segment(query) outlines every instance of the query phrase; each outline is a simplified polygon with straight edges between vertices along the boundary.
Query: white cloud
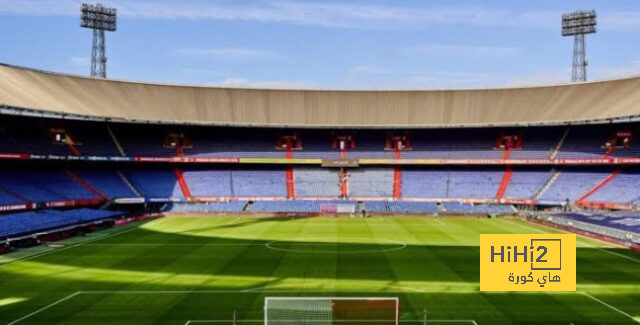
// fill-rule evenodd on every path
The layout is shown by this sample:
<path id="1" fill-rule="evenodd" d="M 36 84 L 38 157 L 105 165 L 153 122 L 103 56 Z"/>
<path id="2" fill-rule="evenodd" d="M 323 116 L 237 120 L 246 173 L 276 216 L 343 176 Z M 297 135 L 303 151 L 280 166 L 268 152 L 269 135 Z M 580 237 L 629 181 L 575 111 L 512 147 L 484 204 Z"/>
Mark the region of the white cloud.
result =
<path id="1" fill-rule="evenodd" d="M 13 15 L 45 16 L 68 16 L 73 14 L 77 15 L 79 14 L 81 1 L 65 0 L 56 1 L 54 0 L 4 0 L 0 2 L 0 13 L 4 14 Z"/>
<path id="2" fill-rule="evenodd" d="M 496 84 L 498 81 L 495 76 L 487 74 L 449 71 L 427 71 L 388 69 L 379 67 L 367 66 L 356 66 L 349 69 L 347 75 L 347 81 L 349 86 L 357 88 L 376 88 L 383 89 L 416 88 L 458 88 L 485 87 Z"/>
<path id="3" fill-rule="evenodd" d="M 179 69 L 180 73 L 190 76 L 208 76 L 215 75 L 219 74 L 219 73 L 211 69 L 201 68 L 183 68 Z"/>
<path id="4" fill-rule="evenodd" d="M 628 10 L 630 11 L 610 11 L 606 12 L 598 13 L 598 28 L 608 29 L 620 31 L 628 31 L 635 32 L 640 31 L 640 11 Z"/>
<path id="5" fill-rule="evenodd" d="M 312 85 L 305 81 L 292 81 L 280 80 L 258 81 L 252 81 L 244 78 L 235 77 L 231 78 L 227 78 L 223 80 L 219 84 L 226 87 L 236 87 L 259 88 L 264 88 L 287 89 L 307 89 L 312 87 Z"/>
<path id="6" fill-rule="evenodd" d="M 118 8 L 118 15 L 133 18 L 166 19 L 201 19 L 251 21 L 349 28 L 380 29 L 399 28 L 435 24 L 455 24 L 477 26 L 506 26 L 545 27 L 557 25 L 557 13 L 538 11 L 520 13 L 507 10 L 477 7 L 451 8 L 417 8 L 396 6 L 349 4 L 326 2 L 302 2 L 282 0 L 268 0 L 247 2 L 241 4 L 230 2 L 225 3 L 197 1 L 150 1 L 110 0 L 104 4 Z M 80 4 L 83 0 L 4 0 L 0 5 L 0 13 L 19 15 L 58 15 L 73 16 L 78 14 Z"/>
<path id="7" fill-rule="evenodd" d="M 413 54 L 428 55 L 449 57 L 456 56 L 454 57 L 496 58 L 515 55 L 520 52 L 520 48 L 516 47 L 484 46 L 463 45 L 457 44 L 426 44 L 397 50 L 400 54 Z"/>
<path id="8" fill-rule="evenodd" d="M 221 85 L 231 87 L 237 87 L 246 86 L 250 84 L 249 80 L 248 80 L 244 78 L 225 78 L 221 83 Z"/>
<path id="9" fill-rule="evenodd" d="M 505 85 L 510 86 L 539 85 L 559 84 L 571 82 L 571 67 L 532 74 L 516 75 L 510 76 L 505 79 Z M 620 78 L 640 75 L 640 59 L 625 65 L 607 66 L 587 67 L 587 76 L 589 81 Z"/>
<path id="10" fill-rule="evenodd" d="M 381 67 L 367 66 L 355 66 L 348 70 L 347 80 L 350 87 L 361 88 L 421 88 L 444 89 L 469 88 L 512 87 L 564 84 L 571 82 L 571 67 L 552 69 L 538 72 L 517 74 L 513 73 L 498 74 L 476 73 L 453 71 L 427 71 L 386 69 Z M 640 76 L 640 59 L 625 65 L 589 67 L 587 71 L 589 81 L 621 78 L 635 76 Z"/>
<path id="11" fill-rule="evenodd" d="M 70 65 L 76 67 L 86 67 L 90 66 L 91 62 L 91 59 L 88 57 L 70 57 L 68 60 Z"/>
<path id="12" fill-rule="evenodd" d="M 174 50 L 175 54 L 186 56 L 191 56 L 202 57 L 221 60 L 244 60 L 267 59 L 271 59 L 279 57 L 278 53 L 272 51 L 259 49 L 237 48 L 215 48 L 211 49 L 195 48 L 182 48 Z"/>
<path id="13" fill-rule="evenodd" d="M 640 60 L 636 60 L 627 65 L 611 66 L 596 67 L 587 70 L 587 76 L 591 79 L 605 79 L 618 78 L 623 77 L 636 76 L 640 75 Z"/>
<path id="14" fill-rule="evenodd" d="M 427 6 L 411 7 L 392 5 L 347 4 L 332 2 L 322 2 L 279 0 L 258 0 L 245 2 L 229 1 L 222 2 L 216 1 L 179 0 L 169 1 L 135 0 L 105 0 L 105 5 L 117 7 L 119 16 L 131 18 L 152 19 L 201 19 L 279 23 L 347 28 L 376 29 L 387 29 L 410 28 L 433 25 L 456 25 L 490 27 L 558 28 L 561 10 L 518 10 L 481 6 L 437 7 Z M 0 14 L 47 16 L 77 16 L 80 4 L 86 0 L 1 0 L 0 5 Z M 612 30 L 636 32 L 640 30 L 640 10 L 602 10 L 599 14 L 599 28 Z"/>
<path id="15" fill-rule="evenodd" d="M 381 74 L 390 73 L 391 71 L 376 67 L 369 66 L 363 65 L 358 65 L 360 66 L 355 66 L 349 69 L 349 75 L 355 77 L 360 76 L 358 75 L 377 74 Z"/>
<path id="16" fill-rule="evenodd" d="M 564 69 L 552 70 L 544 72 L 516 75 L 503 76 L 503 82 L 498 86 L 506 86 L 510 87 L 527 86 L 544 85 L 563 84 L 571 82 L 571 68 Z"/>

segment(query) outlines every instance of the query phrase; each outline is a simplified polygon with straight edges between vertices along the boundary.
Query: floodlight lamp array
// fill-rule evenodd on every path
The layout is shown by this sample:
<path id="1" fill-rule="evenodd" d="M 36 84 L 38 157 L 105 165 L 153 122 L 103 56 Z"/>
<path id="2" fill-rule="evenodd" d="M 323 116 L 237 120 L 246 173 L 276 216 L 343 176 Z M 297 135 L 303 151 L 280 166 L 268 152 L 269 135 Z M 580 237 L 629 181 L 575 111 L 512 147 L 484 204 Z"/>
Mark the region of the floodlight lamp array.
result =
<path id="1" fill-rule="evenodd" d="M 576 35 L 596 33 L 597 16 L 595 10 L 586 11 L 581 10 L 562 15 L 562 36 L 572 36 Z"/>
<path id="2" fill-rule="evenodd" d="M 115 31 L 117 26 L 116 23 L 116 18 L 117 12 L 115 8 L 104 7 L 100 4 L 94 5 L 83 3 L 81 7 L 81 27 L 99 30 L 110 31 Z"/>

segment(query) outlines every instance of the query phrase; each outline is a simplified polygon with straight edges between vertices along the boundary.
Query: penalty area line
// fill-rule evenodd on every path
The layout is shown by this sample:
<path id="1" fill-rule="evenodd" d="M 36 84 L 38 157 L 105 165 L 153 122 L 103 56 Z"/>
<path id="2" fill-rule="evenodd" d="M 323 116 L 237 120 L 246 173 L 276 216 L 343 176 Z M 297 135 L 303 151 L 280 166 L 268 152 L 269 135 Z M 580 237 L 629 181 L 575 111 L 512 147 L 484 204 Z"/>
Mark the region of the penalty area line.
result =
<path id="1" fill-rule="evenodd" d="M 90 243 L 85 246 L 103 246 L 107 247 L 114 246 L 172 246 L 265 246 L 265 244 L 247 243 L 112 243 L 106 244 L 94 243 Z"/>
<path id="2" fill-rule="evenodd" d="M 196 324 L 215 323 L 225 323 L 229 324 L 236 323 L 240 324 L 245 323 L 253 323 L 262 324 L 266 321 L 264 319 L 238 320 L 229 319 L 227 320 L 190 320 L 186 321 L 184 325 Z M 467 320 L 443 319 L 429 319 L 427 323 L 437 323 L 460 324 L 466 324 L 479 325 L 476 321 L 471 319 Z M 333 320 L 333 322 L 348 323 L 360 324 L 367 323 L 389 323 L 389 320 Z M 409 320 L 399 320 L 398 323 L 420 323 L 424 322 L 424 319 L 413 319 Z M 295 322 L 302 323 L 317 323 L 317 320 L 298 320 Z"/>
<path id="3" fill-rule="evenodd" d="M 169 290 L 170 291 L 78 291 L 73 293 L 39 309 L 9 323 L 6 325 L 14 325 L 54 307 L 82 294 L 116 294 L 120 293 L 137 294 L 183 294 L 204 293 L 202 294 L 221 293 L 241 293 L 237 291 L 221 290 L 217 291 L 215 290 L 203 291 L 177 290 L 173 291 Z M 479 324 L 474 320 L 436 319 L 432 319 L 428 322 L 435 323 L 453 323 L 451 324 L 463 323 L 477 325 Z M 229 323 L 234 321 L 232 320 L 188 320 L 184 325 L 203 323 Z M 259 320 L 236 320 L 237 323 L 260 323 L 264 322 L 264 318 Z M 604 304 L 609 307 L 629 317 L 629 315 L 603 302 L 598 299 L 587 294 L 583 293 L 599 302 Z M 400 320 L 400 323 L 407 322 L 418 322 L 423 320 Z M 353 323 L 374 322 L 378 322 L 375 320 L 370 320 L 366 321 L 353 321 Z M 290 291 L 298 293 L 301 291 Z"/>
<path id="4" fill-rule="evenodd" d="M 599 251 L 603 252 L 617 256 L 621 257 L 634 262 L 639 263 L 640 263 L 640 260 L 623 254 L 607 250 L 599 247 L 593 246 L 592 247 Z"/>
<path id="5" fill-rule="evenodd" d="M 7 324 L 8 325 L 13 325 L 18 323 L 33 316 L 53 307 L 64 302 L 73 298 L 81 294 L 83 292 L 79 291 L 78 291 L 74 293 L 56 301 L 37 310 L 18 319 L 12 322 Z"/>
<path id="6" fill-rule="evenodd" d="M 637 323 L 640 323 L 640 321 L 639 321 L 629 314 L 623 311 L 618 308 L 611 305 L 597 298 L 586 292 L 580 291 L 580 293 L 594 301 L 595 301 L 605 306 L 614 311 L 618 312 L 618 313 L 627 317 Z"/>
<path id="7" fill-rule="evenodd" d="M 261 290 L 267 287 L 255 287 L 251 288 L 234 290 L 95 290 L 93 291 L 89 290 L 81 291 L 82 294 L 88 295 L 113 294 L 190 294 L 251 294 L 274 293 L 301 294 L 302 293 L 315 293 L 324 294 L 334 292 L 331 290 L 294 290 L 290 289 L 272 290 Z M 407 291 L 402 291 L 399 290 L 395 291 L 386 291 L 383 293 L 406 293 Z M 462 293 L 476 293 L 471 291 L 459 292 Z M 426 291 L 414 291 L 420 293 L 429 293 Z"/>

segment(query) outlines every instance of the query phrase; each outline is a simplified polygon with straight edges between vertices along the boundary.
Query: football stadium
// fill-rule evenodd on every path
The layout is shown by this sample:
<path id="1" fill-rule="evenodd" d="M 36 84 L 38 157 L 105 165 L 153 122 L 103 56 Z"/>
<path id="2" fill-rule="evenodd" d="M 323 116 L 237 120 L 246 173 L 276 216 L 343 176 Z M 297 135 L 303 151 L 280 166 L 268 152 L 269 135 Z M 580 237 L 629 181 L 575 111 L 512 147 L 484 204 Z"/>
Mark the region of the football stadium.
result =
<path id="1" fill-rule="evenodd" d="M 418 90 L 278 89 L 180 85 L 90 77 L 3 64 L 0 68 L 0 324 L 314 324 L 640 324 L 640 77 L 560 84 L 495 88 Z M 481 290 L 481 238 L 485 234 L 575 235 L 575 290 L 531 292 Z"/>

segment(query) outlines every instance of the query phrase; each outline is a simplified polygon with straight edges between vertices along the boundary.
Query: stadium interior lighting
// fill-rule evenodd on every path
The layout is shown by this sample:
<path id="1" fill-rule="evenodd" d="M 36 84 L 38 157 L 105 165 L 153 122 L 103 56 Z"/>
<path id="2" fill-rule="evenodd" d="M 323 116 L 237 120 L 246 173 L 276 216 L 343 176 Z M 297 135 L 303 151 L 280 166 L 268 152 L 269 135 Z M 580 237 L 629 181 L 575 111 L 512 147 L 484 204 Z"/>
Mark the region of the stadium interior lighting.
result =
<path id="1" fill-rule="evenodd" d="M 104 7 L 100 4 L 95 5 L 83 3 L 81 7 L 81 27 L 88 28 L 93 30 L 92 56 L 91 71 L 91 76 L 94 77 L 106 78 L 106 68 L 105 41 L 104 31 L 115 31 L 117 26 L 116 23 L 116 18 L 117 12 L 115 8 Z"/>
<path id="2" fill-rule="evenodd" d="M 596 18 L 597 16 L 595 10 L 586 11 L 582 10 L 579 10 L 574 12 L 565 14 L 562 15 L 562 36 L 574 36 L 573 62 L 572 67 L 572 82 L 582 82 L 587 80 L 586 69 L 587 64 L 585 49 L 585 34 L 589 34 L 596 33 Z"/>

